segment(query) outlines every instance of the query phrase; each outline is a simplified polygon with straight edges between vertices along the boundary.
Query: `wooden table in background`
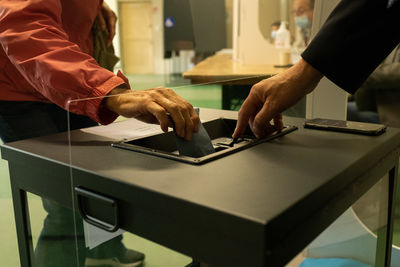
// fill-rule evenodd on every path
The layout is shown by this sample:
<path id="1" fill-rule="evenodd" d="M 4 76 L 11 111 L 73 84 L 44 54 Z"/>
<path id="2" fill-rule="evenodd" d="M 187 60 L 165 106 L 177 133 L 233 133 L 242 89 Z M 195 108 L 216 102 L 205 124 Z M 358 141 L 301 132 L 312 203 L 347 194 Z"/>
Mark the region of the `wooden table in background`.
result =
<path id="1" fill-rule="evenodd" d="M 193 69 L 183 73 L 183 78 L 190 79 L 192 84 L 209 83 L 222 84 L 222 109 L 230 109 L 230 102 L 233 97 L 238 94 L 239 88 L 246 97 L 252 85 L 262 80 L 283 72 L 286 68 L 275 67 L 271 64 L 255 65 L 250 65 L 242 64 L 233 60 L 232 54 L 217 54 L 207 58 L 196 65 Z"/>
<path id="2" fill-rule="evenodd" d="M 183 73 L 183 77 L 192 81 L 192 83 L 204 83 L 211 82 L 227 84 L 248 84 L 249 82 L 258 81 L 272 76 L 282 72 L 288 68 L 283 68 L 275 67 L 271 64 L 255 65 L 247 65 L 233 60 L 233 56 L 230 54 L 217 54 L 207 58 L 196 65 L 193 69 Z"/>

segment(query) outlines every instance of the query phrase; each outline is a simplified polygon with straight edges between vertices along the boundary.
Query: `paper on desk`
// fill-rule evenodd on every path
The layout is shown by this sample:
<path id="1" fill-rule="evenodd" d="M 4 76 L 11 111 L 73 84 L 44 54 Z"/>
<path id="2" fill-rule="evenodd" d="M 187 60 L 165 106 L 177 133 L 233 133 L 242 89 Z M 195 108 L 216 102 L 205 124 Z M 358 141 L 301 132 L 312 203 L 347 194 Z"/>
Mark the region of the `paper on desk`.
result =
<path id="1" fill-rule="evenodd" d="M 90 224 L 84 221 L 83 221 L 85 237 L 85 242 L 86 246 L 90 249 L 92 249 L 113 238 L 123 234 L 125 231 L 121 229 L 120 229 L 115 232 L 108 232 L 104 230 Z"/>
<path id="2" fill-rule="evenodd" d="M 128 119 L 123 121 L 113 123 L 108 125 L 92 127 L 83 129 L 81 131 L 88 133 L 105 137 L 118 140 L 125 139 L 132 139 L 137 137 L 141 137 L 154 134 L 161 133 L 162 131 L 159 125 L 145 123 L 135 119 Z"/>
<path id="3" fill-rule="evenodd" d="M 81 131 L 92 134 L 109 138 L 117 140 L 127 139 L 131 139 L 162 133 L 160 126 L 155 124 L 150 124 L 134 119 L 125 119 L 127 120 L 117 122 L 107 125 L 102 126 L 98 126 L 87 128 L 81 129 Z"/>

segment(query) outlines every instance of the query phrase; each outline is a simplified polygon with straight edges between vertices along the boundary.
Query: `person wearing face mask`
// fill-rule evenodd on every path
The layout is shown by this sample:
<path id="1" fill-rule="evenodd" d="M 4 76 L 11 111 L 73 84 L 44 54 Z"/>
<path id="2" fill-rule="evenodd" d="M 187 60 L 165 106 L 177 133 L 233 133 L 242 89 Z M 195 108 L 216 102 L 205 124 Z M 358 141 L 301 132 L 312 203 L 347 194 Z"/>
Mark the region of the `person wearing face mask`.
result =
<path id="1" fill-rule="evenodd" d="M 274 21 L 271 25 L 271 32 L 270 39 L 271 37 L 270 41 L 273 45 L 274 44 L 277 32 L 280 26 L 281 22 L 281 21 L 277 20 L 279 21 Z"/>
<path id="2" fill-rule="evenodd" d="M 305 48 L 308 44 L 310 40 L 313 15 L 314 4 L 315 0 L 293 0 L 293 7 L 294 21 L 296 25 L 296 36 L 295 41 L 293 45 L 294 49 L 300 54 Z"/>

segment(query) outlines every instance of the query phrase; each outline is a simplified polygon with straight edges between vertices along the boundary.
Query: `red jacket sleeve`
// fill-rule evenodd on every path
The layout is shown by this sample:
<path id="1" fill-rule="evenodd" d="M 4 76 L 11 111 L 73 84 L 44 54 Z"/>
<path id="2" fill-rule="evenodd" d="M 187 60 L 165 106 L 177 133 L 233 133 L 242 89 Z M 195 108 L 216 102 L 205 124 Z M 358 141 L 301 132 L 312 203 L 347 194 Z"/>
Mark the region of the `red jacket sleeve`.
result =
<path id="1" fill-rule="evenodd" d="M 30 84 L 47 99 L 65 109 L 78 114 L 85 115 L 98 122 L 105 124 L 112 122 L 118 116 L 102 106 L 102 96 L 106 95 L 114 88 L 127 82 L 126 80 L 99 66 L 91 56 L 81 51 L 78 45 L 70 41 L 67 34 L 63 29 L 61 12 L 62 8 L 60 0 L 27 0 L 25 1 L 0 1 L 0 42 L 5 52 L 13 65 Z M 73 100 L 87 98 L 91 100 L 79 101 Z M 93 7 L 96 11 L 98 7 Z"/>

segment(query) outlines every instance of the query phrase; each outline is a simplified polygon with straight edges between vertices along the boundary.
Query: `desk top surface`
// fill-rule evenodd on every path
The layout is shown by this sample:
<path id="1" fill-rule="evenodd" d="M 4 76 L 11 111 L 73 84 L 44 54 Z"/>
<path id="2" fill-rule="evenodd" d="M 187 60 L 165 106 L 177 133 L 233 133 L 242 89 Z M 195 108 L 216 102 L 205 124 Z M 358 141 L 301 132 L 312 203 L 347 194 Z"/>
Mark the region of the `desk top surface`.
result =
<path id="1" fill-rule="evenodd" d="M 217 82 L 234 79 L 242 79 L 256 77 L 262 77 L 264 78 L 272 76 L 282 72 L 288 68 L 277 68 L 270 64 L 258 65 L 248 65 L 242 64 L 233 60 L 231 54 L 218 54 L 207 58 L 196 65 L 193 69 L 188 71 L 183 74 L 184 78 L 190 79 L 195 81 L 204 82 Z"/>
<path id="2" fill-rule="evenodd" d="M 9 149 L 16 151 L 69 165 L 69 152 L 71 152 L 72 165 L 127 184 L 142 187 L 203 205 L 233 212 L 261 223 L 266 223 L 287 208 L 335 178 L 343 180 L 342 176 L 361 175 L 368 164 L 378 160 L 400 145 L 400 129 L 390 128 L 381 136 L 373 137 L 308 129 L 302 127 L 303 119 L 286 118 L 285 123 L 299 126 L 298 130 L 285 136 L 205 164 L 196 166 L 172 160 L 111 147 L 111 139 L 86 133 L 78 130 L 71 132 L 73 146 L 68 151 L 68 135 L 64 133 L 9 143 L 2 146 L 3 158 Z M 219 117 L 236 118 L 236 112 L 202 109 L 202 120 L 208 120 Z"/>
<path id="3" fill-rule="evenodd" d="M 78 131 L 71 132 L 71 152 L 72 166 L 84 172 L 92 173 L 104 179 L 151 194 L 155 194 L 176 200 L 186 204 L 201 207 L 237 218 L 258 226 L 273 234 L 277 227 L 290 227 L 296 224 L 297 214 L 305 214 L 318 206 L 332 198 L 356 178 L 364 174 L 372 166 L 376 164 L 384 157 L 398 148 L 400 144 L 400 129 L 390 128 L 381 136 L 373 137 L 308 129 L 302 127 L 304 119 L 286 118 L 284 123 L 299 126 L 298 130 L 285 136 L 199 166 L 187 164 L 167 159 L 111 147 L 111 140 L 103 137 Z M 2 156 L 8 160 L 29 160 L 33 157 L 56 163 L 69 165 L 68 134 L 63 133 L 54 135 L 13 142 L 2 146 Z M 220 117 L 236 118 L 237 112 L 201 109 L 202 121 Z M 279 221 L 290 209 L 293 216 L 292 220 Z"/>

